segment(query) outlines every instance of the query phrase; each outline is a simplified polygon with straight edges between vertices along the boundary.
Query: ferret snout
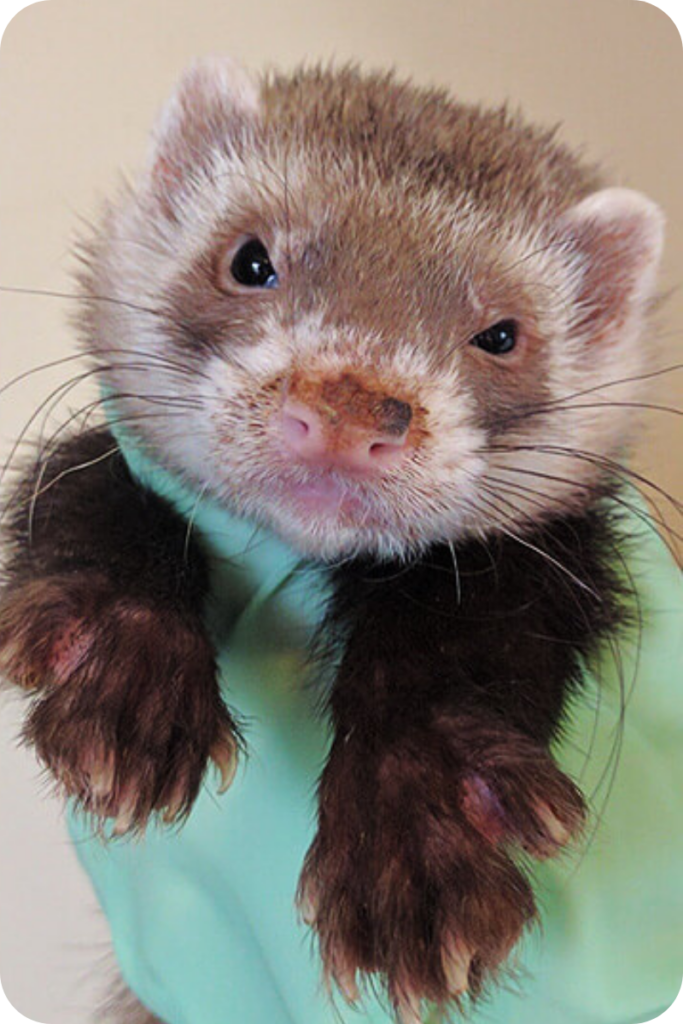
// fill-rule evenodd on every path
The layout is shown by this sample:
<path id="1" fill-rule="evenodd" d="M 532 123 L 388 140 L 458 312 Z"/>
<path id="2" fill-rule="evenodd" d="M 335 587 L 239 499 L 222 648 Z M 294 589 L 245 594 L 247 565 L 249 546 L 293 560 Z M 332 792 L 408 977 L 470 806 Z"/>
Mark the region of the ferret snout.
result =
<path id="1" fill-rule="evenodd" d="M 290 383 L 279 416 L 279 433 L 285 447 L 291 454 L 308 464 L 324 468 L 338 468 L 363 473 L 372 473 L 399 464 L 409 449 L 408 437 L 413 411 L 409 403 L 378 390 L 367 388 L 349 373 L 337 378 L 316 381 L 306 378 L 295 378 Z"/>

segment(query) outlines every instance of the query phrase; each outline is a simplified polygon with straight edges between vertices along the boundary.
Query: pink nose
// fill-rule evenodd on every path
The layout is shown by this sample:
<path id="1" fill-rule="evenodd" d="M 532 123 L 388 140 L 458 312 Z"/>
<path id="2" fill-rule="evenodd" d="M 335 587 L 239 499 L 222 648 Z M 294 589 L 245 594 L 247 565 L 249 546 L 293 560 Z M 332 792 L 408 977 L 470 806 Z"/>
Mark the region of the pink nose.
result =
<path id="1" fill-rule="evenodd" d="M 282 439 L 289 452 L 309 464 L 321 467 L 335 467 L 363 473 L 373 472 L 398 464 L 406 453 L 408 429 L 384 430 L 344 421 L 342 412 L 333 414 L 331 418 L 322 415 L 296 399 L 287 398 L 280 415 L 280 430 Z"/>

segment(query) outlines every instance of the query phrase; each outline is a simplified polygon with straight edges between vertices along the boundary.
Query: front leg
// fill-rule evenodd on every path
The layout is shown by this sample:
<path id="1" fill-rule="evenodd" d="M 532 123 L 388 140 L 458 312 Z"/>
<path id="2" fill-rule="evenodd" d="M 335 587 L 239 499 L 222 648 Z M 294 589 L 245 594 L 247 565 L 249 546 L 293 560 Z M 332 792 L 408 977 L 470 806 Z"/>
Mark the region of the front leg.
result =
<path id="1" fill-rule="evenodd" d="M 220 696 L 212 646 L 201 619 L 208 582 L 204 556 L 195 540 L 188 544 L 184 522 L 167 503 L 133 481 L 110 433 L 100 429 L 67 442 L 51 457 L 46 470 L 33 466 L 14 497 L 10 559 L 0 600 L 0 670 L 31 699 L 23 733 L 64 792 L 97 818 L 114 818 L 118 832 L 143 828 L 154 812 L 173 822 L 189 813 L 211 759 L 218 766 L 224 786 L 231 782 L 240 740 L 236 725 Z"/>
<path id="2" fill-rule="evenodd" d="M 442 1007 L 469 992 L 476 995 L 485 981 L 496 973 L 536 911 L 531 885 L 514 859 L 518 849 L 539 858 L 551 856 L 581 828 L 584 804 L 577 789 L 557 768 L 545 750 L 521 734 L 481 716 L 440 713 L 418 724 L 392 722 L 383 734 L 360 727 L 336 737 L 320 785 L 319 828 L 303 869 L 299 896 L 303 915 L 316 931 L 326 972 L 351 1002 L 359 998 L 357 972 L 381 976 L 402 1024 L 420 1024 L 423 999 Z"/>
<path id="3" fill-rule="evenodd" d="M 339 661 L 328 702 L 336 736 L 320 782 L 318 831 L 306 860 L 299 891 L 301 910 L 317 934 L 327 974 L 351 1001 L 357 997 L 358 974 L 380 977 L 403 1024 L 419 1024 L 423 999 L 443 1007 L 467 991 L 474 997 L 501 966 L 536 910 L 530 880 L 520 868 L 520 853 L 539 859 L 553 855 L 580 833 L 586 812 L 580 791 L 557 767 L 549 751 L 569 696 L 579 684 L 581 659 L 618 619 L 614 580 L 595 552 L 608 549 L 579 522 L 548 525 L 532 549 L 507 541 L 434 549 L 413 566 L 358 563 L 339 569 L 325 633 L 336 636 Z M 558 574 L 556 565 L 570 560 L 572 575 Z"/>

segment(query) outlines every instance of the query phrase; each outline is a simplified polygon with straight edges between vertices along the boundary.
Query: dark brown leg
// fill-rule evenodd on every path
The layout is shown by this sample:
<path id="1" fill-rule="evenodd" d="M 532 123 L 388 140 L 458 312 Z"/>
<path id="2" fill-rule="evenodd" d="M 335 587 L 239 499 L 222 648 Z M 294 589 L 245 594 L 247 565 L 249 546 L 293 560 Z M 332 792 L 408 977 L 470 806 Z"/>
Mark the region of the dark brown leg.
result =
<path id="1" fill-rule="evenodd" d="M 63 790 L 97 818 L 115 818 L 120 832 L 144 828 L 151 814 L 160 813 L 168 822 L 180 820 L 191 808 L 211 759 L 226 786 L 233 775 L 240 739 L 236 724 L 220 697 L 213 649 L 202 620 L 209 573 L 196 533 L 188 539 L 186 522 L 162 499 L 140 486 L 131 476 L 112 436 L 103 429 L 67 441 L 43 465 L 32 466 L 14 496 L 9 534 L 10 556 L 0 597 L 0 672 L 26 692 L 30 703 L 23 733 Z"/>
<path id="2" fill-rule="evenodd" d="M 549 750 L 568 698 L 581 684 L 580 660 L 619 619 L 618 588 L 601 558 L 612 549 L 609 536 L 599 519 L 547 525 L 531 548 L 504 542 L 432 550 L 414 565 L 348 565 L 339 570 L 325 636 L 338 635 L 338 661 L 328 703 L 336 735 L 319 786 L 318 832 L 306 859 L 299 892 L 301 910 L 316 932 L 326 973 L 353 1002 L 362 981 L 382 976 L 401 1024 L 419 1024 L 424 999 L 444 1007 L 467 993 L 475 997 L 504 964 L 522 931 L 537 918 L 528 860 L 553 856 L 581 832 L 585 814 L 582 793 L 556 765 Z"/>

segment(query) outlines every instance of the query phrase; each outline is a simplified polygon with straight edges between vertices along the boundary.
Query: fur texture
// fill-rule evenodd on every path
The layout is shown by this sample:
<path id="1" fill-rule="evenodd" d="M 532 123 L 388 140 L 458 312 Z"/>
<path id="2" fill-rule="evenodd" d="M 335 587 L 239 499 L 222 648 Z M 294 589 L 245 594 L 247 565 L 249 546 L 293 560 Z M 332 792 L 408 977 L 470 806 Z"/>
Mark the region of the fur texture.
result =
<path id="1" fill-rule="evenodd" d="M 585 810 L 580 792 L 554 765 L 548 750 L 581 680 L 581 666 L 604 637 L 615 633 L 623 619 L 622 589 L 610 564 L 619 541 L 613 533 L 609 513 L 600 504 L 583 517 L 550 522 L 523 546 L 508 538 L 435 548 L 414 563 L 377 565 L 365 559 L 335 571 L 335 595 L 322 635 L 325 644 L 337 636 L 339 660 L 328 702 L 336 736 L 320 785 L 319 832 L 305 862 L 299 901 L 317 930 L 326 967 L 345 993 L 356 993 L 356 971 L 383 973 L 388 979 L 391 997 L 406 1019 L 419 1017 L 420 996 L 442 1005 L 467 990 L 476 996 L 483 980 L 496 971 L 535 912 L 532 889 L 514 851 L 540 858 L 552 855 L 581 830 Z"/>
<path id="2" fill-rule="evenodd" d="M 445 1007 L 468 991 L 474 997 L 497 971 L 536 912 L 532 888 L 517 856 L 550 857 L 580 833 L 586 812 L 580 792 L 555 766 L 548 749 L 580 680 L 581 665 L 623 620 L 623 589 L 611 565 L 619 544 L 606 497 L 581 516 L 550 521 L 522 542 L 507 537 L 437 546 L 407 564 L 360 559 L 331 570 L 334 596 L 320 633 L 317 654 L 331 665 L 329 709 L 336 736 L 320 784 L 319 831 L 306 859 L 298 894 L 302 911 L 317 933 L 326 972 L 352 1002 L 360 995 L 356 975 L 385 977 L 391 1000 L 403 1020 L 418 1019 L 423 997 Z M 188 811 L 211 755 L 230 779 L 238 734 L 217 693 L 210 645 L 201 619 L 207 579 L 200 546 L 185 543 L 185 526 L 161 500 L 134 484 L 106 431 L 65 443 L 41 492 L 27 486 L 13 526 L 16 550 L 0 615 L 0 647 L 8 675 L 35 693 L 24 732 L 64 787 L 98 817 L 114 817 L 119 831 L 143 828 L 153 810 L 172 820 Z M 146 514 L 153 519 L 156 543 L 139 550 Z M 89 530 L 99 550 L 88 558 Z"/>
<path id="3" fill-rule="evenodd" d="M 379 74 L 364 75 L 354 69 L 305 71 L 266 79 L 259 88 L 248 78 L 226 93 L 214 65 L 200 65 L 182 81 L 161 120 L 147 169 L 133 191 L 111 206 L 100 233 L 86 246 L 81 326 L 83 346 L 116 397 L 119 415 L 136 438 L 169 468 L 235 511 L 279 532 L 305 553 L 324 559 L 373 552 L 382 557 L 400 556 L 455 537 L 533 527 L 540 515 L 579 510 L 601 478 L 600 458 L 622 451 L 629 416 L 617 404 L 634 401 L 646 358 L 641 335 L 662 242 L 662 218 L 655 205 L 635 192 L 602 188 L 598 175 L 545 131 L 530 126 L 505 109 L 487 111 Z M 339 382 L 351 373 L 360 388 L 410 402 L 422 411 L 420 433 L 403 463 L 374 482 L 332 473 L 338 499 L 322 512 L 303 507 L 297 495 L 321 476 L 283 453 L 277 417 L 295 379 Z M 228 273 L 232 254 L 248 236 L 262 239 L 280 279 L 277 289 L 240 288 Z M 507 317 L 519 324 L 519 343 L 507 359 L 493 359 L 468 343 L 478 332 Z M 543 514 L 531 492 L 543 473 Z M 364 516 L 348 517 L 348 505 L 362 506 Z M 514 512 L 504 501 L 514 492 Z"/>
<path id="4" fill-rule="evenodd" d="M 230 510 L 280 534 L 306 556 L 329 565 L 334 594 L 319 645 L 329 664 L 328 708 L 335 735 L 319 787 L 318 831 L 301 875 L 299 902 L 319 941 L 326 976 L 354 1003 L 364 982 L 382 984 L 402 1024 L 419 1024 L 426 998 L 447 1013 L 494 978 L 537 911 L 525 858 L 551 857 L 581 833 L 586 811 L 581 793 L 553 762 L 550 746 L 576 693 L 583 662 L 623 619 L 623 593 L 611 565 L 621 557 L 610 509 L 630 502 L 617 491 L 648 351 L 643 339 L 664 232 L 659 209 L 639 193 L 610 188 L 553 137 L 504 109 L 487 111 L 382 75 L 317 69 L 256 81 L 230 63 L 200 63 L 185 76 L 158 121 L 147 166 L 136 185 L 111 206 L 83 254 L 81 339 L 121 429 L 170 472 Z M 154 811 L 176 820 L 188 811 L 211 758 L 230 781 L 240 733 L 218 694 L 212 649 L 202 619 L 208 577 L 201 545 L 162 500 L 135 485 L 106 430 L 61 445 L 29 471 L 16 499 L 11 556 L 0 611 L 0 664 L 31 698 L 25 733 L 63 786 L 99 819 L 117 818 L 119 831 L 142 828 Z M 318 417 L 329 465 L 296 457 L 284 441 L 283 410 L 303 407 Z M 341 469 L 331 456 L 377 429 L 402 439 L 398 457 L 356 473 Z M 232 272 L 234 256 L 247 238 L 261 241 L 277 275 L 277 288 L 247 288 Z M 494 325 L 514 321 L 517 343 L 505 355 L 486 351 L 476 341 Z"/>
<path id="5" fill-rule="evenodd" d="M 196 798 L 209 758 L 215 762 L 226 786 L 232 777 L 241 736 L 219 694 L 213 650 L 200 619 L 208 586 L 205 559 L 182 520 L 158 497 L 134 484 L 109 431 L 101 430 L 67 441 L 49 461 L 32 467 L 15 494 L 13 520 L 8 529 L 11 550 L 0 607 L 0 668 L 32 698 L 23 734 L 65 792 L 76 797 L 97 818 L 114 817 L 118 831 L 143 828 L 152 811 L 161 812 L 169 823 L 186 815 Z"/>

